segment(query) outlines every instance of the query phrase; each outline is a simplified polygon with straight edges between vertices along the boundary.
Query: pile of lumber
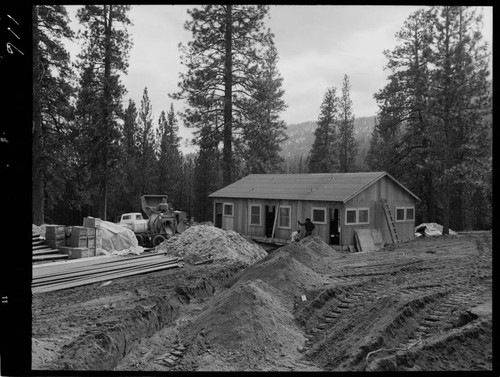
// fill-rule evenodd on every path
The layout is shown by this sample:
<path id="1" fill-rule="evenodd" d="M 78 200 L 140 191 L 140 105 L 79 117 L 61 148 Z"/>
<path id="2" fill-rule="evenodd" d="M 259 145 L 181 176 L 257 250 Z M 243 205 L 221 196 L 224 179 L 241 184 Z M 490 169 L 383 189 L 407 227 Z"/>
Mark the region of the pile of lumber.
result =
<path id="1" fill-rule="evenodd" d="M 32 261 L 34 262 L 50 260 L 61 259 L 68 259 L 68 254 L 61 254 L 59 250 L 55 247 L 51 247 L 45 240 L 41 238 L 39 234 L 32 234 Z"/>
<path id="2" fill-rule="evenodd" d="M 113 256 L 88 258 L 65 262 L 48 264 L 42 264 L 33 266 L 32 292 L 37 293 L 46 292 L 70 288 L 78 286 L 117 279 L 128 276 L 162 270 L 177 267 L 183 267 L 180 258 L 166 256 L 165 253 L 159 253 L 149 254 L 131 257 L 123 257 Z"/>

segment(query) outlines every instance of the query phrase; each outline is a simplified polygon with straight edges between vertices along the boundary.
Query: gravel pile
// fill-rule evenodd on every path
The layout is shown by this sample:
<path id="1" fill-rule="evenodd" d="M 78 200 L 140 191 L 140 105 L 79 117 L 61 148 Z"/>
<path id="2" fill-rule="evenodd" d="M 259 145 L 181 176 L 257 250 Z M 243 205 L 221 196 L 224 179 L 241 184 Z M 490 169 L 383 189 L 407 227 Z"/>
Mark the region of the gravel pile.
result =
<path id="1" fill-rule="evenodd" d="M 225 230 L 209 225 L 196 225 L 187 229 L 181 234 L 168 239 L 158 246 L 156 250 L 160 252 L 166 252 L 170 255 L 179 257 L 183 257 L 186 262 L 190 263 L 194 263 L 211 258 L 215 261 L 234 263 L 240 263 L 245 266 L 250 265 L 268 255 L 261 246 L 247 240 L 237 233 L 230 230 Z"/>

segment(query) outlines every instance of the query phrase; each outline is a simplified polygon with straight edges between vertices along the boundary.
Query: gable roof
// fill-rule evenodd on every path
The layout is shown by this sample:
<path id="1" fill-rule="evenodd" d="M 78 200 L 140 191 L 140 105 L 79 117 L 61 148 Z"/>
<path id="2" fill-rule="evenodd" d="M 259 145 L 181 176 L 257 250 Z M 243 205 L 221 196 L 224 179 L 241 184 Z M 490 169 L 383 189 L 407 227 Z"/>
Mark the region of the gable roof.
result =
<path id="1" fill-rule="evenodd" d="M 297 200 L 334 201 L 345 203 L 385 176 L 392 180 L 414 198 L 420 202 L 419 198 L 386 172 L 365 172 L 361 173 L 329 173 L 307 174 L 251 174 L 209 195 L 209 197 L 265 199 Z"/>

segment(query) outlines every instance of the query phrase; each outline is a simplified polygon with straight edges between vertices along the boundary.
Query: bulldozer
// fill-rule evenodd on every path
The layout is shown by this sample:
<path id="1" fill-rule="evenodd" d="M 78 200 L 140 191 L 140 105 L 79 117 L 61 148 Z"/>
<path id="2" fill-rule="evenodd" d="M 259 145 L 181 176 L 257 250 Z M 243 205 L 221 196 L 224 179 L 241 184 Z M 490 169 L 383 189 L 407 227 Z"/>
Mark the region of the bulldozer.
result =
<path id="1" fill-rule="evenodd" d="M 143 218 L 142 213 L 136 212 L 121 214 L 118 224 L 132 230 L 135 234 L 139 245 L 148 248 L 152 248 L 157 246 L 176 233 L 181 233 L 188 227 L 186 212 L 173 210 L 168 202 L 168 195 L 141 195 L 141 209 L 148 218 Z"/>

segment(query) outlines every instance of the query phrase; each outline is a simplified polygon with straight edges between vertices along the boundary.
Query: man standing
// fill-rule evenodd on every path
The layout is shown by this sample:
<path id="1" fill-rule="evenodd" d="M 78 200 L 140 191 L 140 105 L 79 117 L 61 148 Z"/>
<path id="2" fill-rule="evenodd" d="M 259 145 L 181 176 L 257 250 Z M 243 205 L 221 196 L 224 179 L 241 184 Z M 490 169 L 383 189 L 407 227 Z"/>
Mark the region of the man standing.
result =
<path id="1" fill-rule="evenodd" d="M 310 236 L 312 235 L 312 231 L 315 229 L 315 225 L 314 224 L 311 220 L 310 218 L 306 218 L 306 219 L 305 223 L 301 223 L 299 219 L 298 222 L 298 224 L 302 226 L 305 226 L 305 230 L 306 230 L 304 238 L 305 237 Z"/>

